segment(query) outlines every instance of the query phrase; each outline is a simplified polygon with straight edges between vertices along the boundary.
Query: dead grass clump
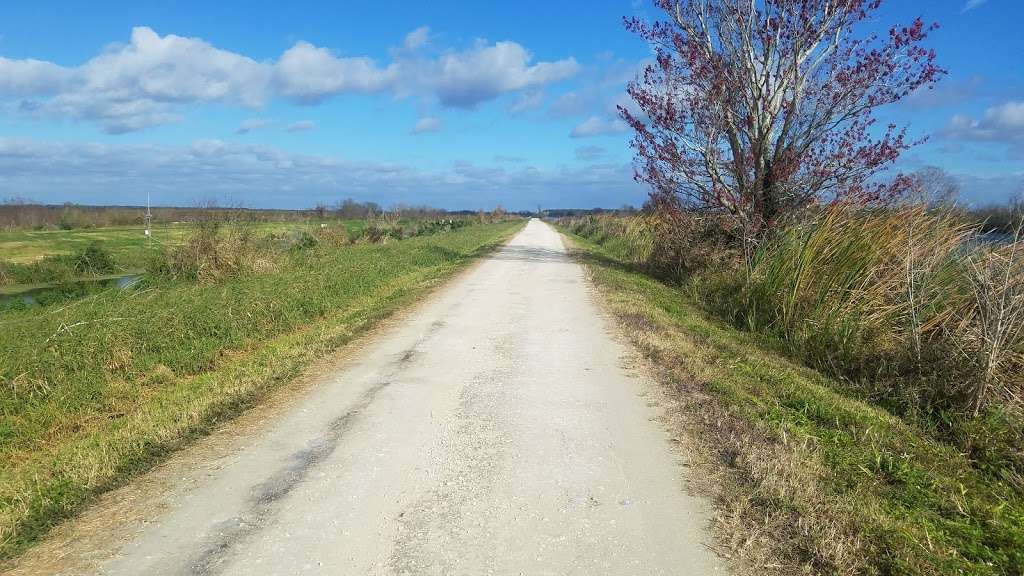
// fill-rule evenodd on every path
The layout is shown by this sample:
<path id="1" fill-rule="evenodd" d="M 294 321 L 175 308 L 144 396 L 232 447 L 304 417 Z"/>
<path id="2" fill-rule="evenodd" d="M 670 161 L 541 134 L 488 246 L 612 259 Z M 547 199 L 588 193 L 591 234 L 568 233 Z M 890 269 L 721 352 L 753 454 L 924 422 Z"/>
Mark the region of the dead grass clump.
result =
<path id="1" fill-rule="evenodd" d="M 965 358 L 976 366 L 968 394 L 970 411 L 974 417 L 995 398 L 1008 405 L 1020 408 L 1024 402 L 1024 310 L 1024 246 L 1021 240 L 1021 228 L 1017 229 L 1013 243 L 1007 246 L 982 248 L 969 255 L 964 263 L 965 275 L 970 284 L 970 305 L 957 316 L 954 332 L 959 349 Z"/>
<path id="2" fill-rule="evenodd" d="M 355 242 L 355 237 L 343 227 L 337 226 L 325 226 L 315 231 L 314 236 L 318 244 L 333 248 L 337 248 L 349 245 Z"/>
<path id="3" fill-rule="evenodd" d="M 269 238 L 258 238 L 251 228 L 236 224 L 227 225 L 216 221 L 206 221 L 199 224 L 197 230 L 187 241 L 160 254 L 149 266 L 149 271 L 155 275 L 178 280 L 192 280 L 204 282 L 211 282 L 247 274 L 265 274 L 279 269 L 282 257 L 282 249 Z"/>

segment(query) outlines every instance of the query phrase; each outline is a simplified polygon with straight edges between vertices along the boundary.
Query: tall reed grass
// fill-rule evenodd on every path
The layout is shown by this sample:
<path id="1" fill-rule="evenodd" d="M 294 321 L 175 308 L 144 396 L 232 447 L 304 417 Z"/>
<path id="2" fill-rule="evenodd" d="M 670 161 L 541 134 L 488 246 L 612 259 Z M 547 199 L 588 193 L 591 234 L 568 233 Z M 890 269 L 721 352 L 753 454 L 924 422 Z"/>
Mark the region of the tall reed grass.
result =
<path id="1" fill-rule="evenodd" d="M 809 211 L 762 242 L 747 262 L 716 217 L 693 215 L 590 216 L 563 221 L 573 233 L 612 247 L 624 260 L 657 275 L 688 285 L 710 309 L 747 330 L 768 334 L 794 354 L 827 373 L 845 377 L 869 395 L 902 408 L 976 416 L 988 409 L 1021 411 L 1024 386 L 1024 252 L 1020 236 L 1005 246 L 982 242 L 980 229 L 954 212 L 912 205 L 863 211 L 841 206 Z"/>
<path id="2" fill-rule="evenodd" d="M 927 210 L 917 205 L 862 213 L 839 207 L 826 210 L 780 232 L 757 250 L 743 289 L 716 298 L 747 328 L 773 334 L 818 367 L 888 388 L 869 392 L 936 410 L 979 411 L 997 399 L 1007 400 L 1019 409 L 1021 325 L 1024 320 L 1014 306 L 1024 281 L 1015 244 L 999 247 L 973 242 L 979 231 L 948 212 Z M 1011 304 L 1011 313 L 995 320 L 994 302 Z"/>

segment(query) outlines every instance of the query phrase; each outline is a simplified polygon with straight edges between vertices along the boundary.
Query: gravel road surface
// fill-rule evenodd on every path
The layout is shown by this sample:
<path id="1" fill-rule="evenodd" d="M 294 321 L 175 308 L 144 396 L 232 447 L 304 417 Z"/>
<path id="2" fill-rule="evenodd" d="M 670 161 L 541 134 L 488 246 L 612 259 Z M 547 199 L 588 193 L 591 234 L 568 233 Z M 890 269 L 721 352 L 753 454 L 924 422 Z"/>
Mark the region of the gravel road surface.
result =
<path id="1" fill-rule="evenodd" d="M 534 219 L 510 243 L 443 288 L 411 314 L 373 337 L 359 354 L 277 415 L 262 422 L 242 445 L 181 485 L 158 510 L 109 549 L 88 554 L 90 570 L 105 574 L 487 574 L 564 575 L 725 574 L 724 565 L 708 547 L 707 504 L 685 492 L 685 471 L 657 419 L 658 409 L 646 396 L 654 386 L 631 366 L 629 350 L 615 337 L 614 326 L 600 311 L 581 266 L 570 259 L 557 232 Z"/>

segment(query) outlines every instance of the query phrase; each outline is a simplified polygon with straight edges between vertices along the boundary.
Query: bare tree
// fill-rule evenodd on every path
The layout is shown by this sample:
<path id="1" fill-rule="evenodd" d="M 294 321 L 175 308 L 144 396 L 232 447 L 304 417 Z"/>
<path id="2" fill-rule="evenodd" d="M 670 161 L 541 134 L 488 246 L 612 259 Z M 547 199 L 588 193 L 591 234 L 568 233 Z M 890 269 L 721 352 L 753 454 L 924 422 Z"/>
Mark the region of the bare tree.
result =
<path id="1" fill-rule="evenodd" d="M 958 181 L 941 168 L 934 166 L 925 166 L 913 174 L 911 187 L 908 196 L 908 200 L 933 207 L 942 206 L 952 206 L 959 198 L 960 186 Z"/>

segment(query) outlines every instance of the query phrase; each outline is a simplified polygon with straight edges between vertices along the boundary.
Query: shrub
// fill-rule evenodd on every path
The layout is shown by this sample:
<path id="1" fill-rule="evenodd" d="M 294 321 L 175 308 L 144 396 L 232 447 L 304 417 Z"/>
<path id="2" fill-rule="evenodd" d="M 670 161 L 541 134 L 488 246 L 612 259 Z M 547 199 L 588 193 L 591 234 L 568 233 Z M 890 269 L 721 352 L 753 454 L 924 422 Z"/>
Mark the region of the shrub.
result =
<path id="1" fill-rule="evenodd" d="M 727 232 L 727 223 L 722 216 L 681 212 L 667 217 L 648 218 L 652 241 L 648 264 L 652 272 L 675 281 L 683 281 L 709 271 L 719 271 L 733 268 L 738 264 L 740 251 L 736 238 Z"/>
<path id="2" fill-rule="evenodd" d="M 704 271 L 735 266 L 739 252 L 735 239 L 727 233 L 723 219 L 713 215 L 680 212 L 675 214 L 646 214 L 637 216 L 623 217 L 607 214 L 567 218 L 561 222 L 574 233 L 599 244 L 615 243 L 617 255 L 652 275 L 674 282 L 680 282 Z"/>
<path id="3" fill-rule="evenodd" d="M 369 243 L 381 243 L 385 241 L 389 234 L 389 228 L 378 224 L 371 224 L 364 229 L 363 236 Z"/>
<path id="4" fill-rule="evenodd" d="M 117 266 L 111 253 L 99 241 L 92 241 L 85 248 L 73 255 L 72 260 L 72 266 L 77 273 L 81 275 L 99 275 L 112 273 L 116 270 Z"/>
<path id="5" fill-rule="evenodd" d="M 288 239 L 288 246 L 294 250 L 305 250 L 313 248 L 317 246 L 319 242 L 318 237 L 304 230 L 298 230 L 291 233 Z"/>
<path id="6" fill-rule="evenodd" d="M 356 234 L 350 232 L 343 227 L 331 226 L 322 227 L 315 232 L 314 238 L 316 245 L 323 245 L 336 248 L 354 243 Z"/>
<path id="7" fill-rule="evenodd" d="M 216 221 L 200 222 L 195 233 L 182 244 L 159 253 L 146 267 L 152 275 L 178 280 L 214 281 L 246 274 L 272 271 L 278 268 L 281 250 L 275 246 L 271 238 L 256 238 L 251 229 L 240 224 L 226 225 Z"/>

